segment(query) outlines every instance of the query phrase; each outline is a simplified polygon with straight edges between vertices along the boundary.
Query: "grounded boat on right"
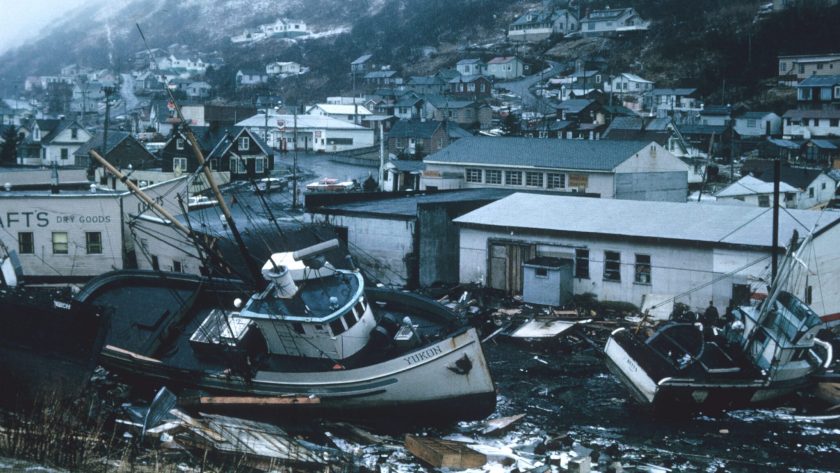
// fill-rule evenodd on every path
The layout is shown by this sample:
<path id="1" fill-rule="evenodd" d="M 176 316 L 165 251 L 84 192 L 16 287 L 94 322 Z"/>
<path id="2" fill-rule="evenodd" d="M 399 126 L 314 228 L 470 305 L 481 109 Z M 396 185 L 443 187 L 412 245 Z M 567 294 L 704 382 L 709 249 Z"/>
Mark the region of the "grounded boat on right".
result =
<path id="1" fill-rule="evenodd" d="M 824 327 L 823 320 L 806 304 L 784 288 L 802 263 L 797 258 L 796 245 L 791 245 L 766 298 L 756 305 L 734 308 L 723 330 L 705 328 L 699 323 L 667 321 L 652 329 L 617 329 L 611 335 L 605 347 L 608 367 L 626 386 L 639 402 L 660 408 L 721 409 L 749 406 L 773 400 L 813 385 L 816 375 L 823 373 L 832 362 L 833 356 L 831 345 L 817 338 L 817 333 Z M 799 248 L 805 247 L 810 240 L 810 235 Z"/>

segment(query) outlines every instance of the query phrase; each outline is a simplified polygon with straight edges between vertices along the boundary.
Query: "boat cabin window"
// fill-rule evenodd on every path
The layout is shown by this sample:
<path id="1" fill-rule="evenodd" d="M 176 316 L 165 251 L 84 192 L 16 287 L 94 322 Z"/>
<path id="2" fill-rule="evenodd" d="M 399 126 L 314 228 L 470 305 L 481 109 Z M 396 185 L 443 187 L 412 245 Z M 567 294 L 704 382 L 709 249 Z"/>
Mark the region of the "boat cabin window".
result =
<path id="1" fill-rule="evenodd" d="M 341 317 L 344 322 L 344 324 L 347 328 L 348 329 L 352 327 L 357 321 L 352 311 L 348 311 L 348 312 L 344 314 L 345 315 Z"/>
<path id="2" fill-rule="evenodd" d="M 304 328 L 302 323 L 294 323 L 293 322 L 292 327 L 294 331 L 295 332 L 299 334 L 305 334 Z"/>
<path id="3" fill-rule="evenodd" d="M 343 322 L 341 318 L 337 318 L 328 324 L 329 325 L 333 335 L 336 336 L 342 334 L 346 329 Z"/>

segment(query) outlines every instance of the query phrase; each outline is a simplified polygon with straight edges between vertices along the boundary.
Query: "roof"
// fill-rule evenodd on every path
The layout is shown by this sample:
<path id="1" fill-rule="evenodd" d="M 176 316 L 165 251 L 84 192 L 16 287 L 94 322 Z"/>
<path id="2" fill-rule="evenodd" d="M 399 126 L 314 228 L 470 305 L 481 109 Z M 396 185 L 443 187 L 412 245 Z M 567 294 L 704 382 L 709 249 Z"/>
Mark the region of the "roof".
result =
<path id="1" fill-rule="evenodd" d="M 615 8 L 617 9 L 612 9 L 592 10 L 587 17 L 580 21 L 602 21 L 615 19 L 621 16 L 626 13 L 632 12 L 632 8 Z"/>
<path id="2" fill-rule="evenodd" d="M 553 16 L 551 11 L 547 10 L 532 10 L 522 15 L 515 20 L 511 25 L 514 26 L 518 26 L 543 23 L 551 21 Z"/>
<path id="3" fill-rule="evenodd" d="M 710 135 L 714 134 L 719 136 L 725 133 L 729 130 L 729 127 L 725 125 L 680 125 L 678 128 L 681 133 L 685 135 Z"/>
<path id="4" fill-rule="evenodd" d="M 730 116 L 733 108 L 729 105 L 706 105 L 700 112 L 701 115 L 712 116 Z"/>
<path id="5" fill-rule="evenodd" d="M 441 126 L 441 122 L 436 121 L 406 120 L 398 120 L 392 127 L 388 134 L 388 138 L 407 137 L 414 137 L 431 138 L 435 131 Z"/>
<path id="6" fill-rule="evenodd" d="M 81 146 L 74 154 L 74 156 L 88 156 L 91 150 L 96 150 L 99 154 L 106 155 L 112 151 L 116 146 L 124 140 L 129 138 L 130 134 L 126 132 L 111 130 L 108 131 L 108 138 L 104 151 L 102 146 L 104 137 L 104 132 L 100 131 L 86 143 Z"/>
<path id="7" fill-rule="evenodd" d="M 396 71 L 392 70 L 385 70 L 381 71 L 375 71 L 369 72 L 363 77 L 367 79 L 378 78 L 390 78 L 396 75 Z"/>
<path id="8" fill-rule="evenodd" d="M 793 109 L 786 112 L 783 117 L 786 118 L 796 119 L 809 118 L 840 118 L 840 110 L 824 110 L 822 109 L 806 110 Z"/>
<path id="9" fill-rule="evenodd" d="M 492 59 L 488 62 L 488 66 L 490 64 L 505 64 L 511 62 L 515 60 L 518 60 L 518 58 L 514 56 L 510 56 L 506 57 L 496 57 Z"/>
<path id="10" fill-rule="evenodd" d="M 484 63 L 481 59 L 477 58 L 466 58 L 468 59 L 463 59 L 459 61 L 458 61 L 457 65 L 481 64 L 485 64 Z"/>
<path id="11" fill-rule="evenodd" d="M 780 139 L 770 138 L 767 140 L 774 145 L 782 148 L 794 150 L 798 150 L 801 146 L 799 144 L 792 141 Z"/>
<path id="12" fill-rule="evenodd" d="M 730 197 L 754 195 L 774 194 L 774 183 L 764 181 L 752 176 L 747 175 L 716 193 L 716 197 Z M 780 182 L 780 193 L 786 193 L 799 192 L 796 188 L 785 182 Z"/>
<path id="13" fill-rule="evenodd" d="M 654 82 L 641 78 L 640 76 L 630 73 L 623 73 L 620 75 L 630 80 L 636 82 L 646 83 L 650 83 L 652 84 Z"/>
<path id="14" fill-rule="evenodd" d="M 596 102 L 594 100 L 586 99 L 571 99 L 562 102 L 555 107 L 560 110 L 564 110 L 570 113 L 579 113 Z"/>
<path id="15" fill-rule="evenodd" d="M 839 147 L 834 143 L 828 140 L 822 139 L 813 139 L 809 142 L 818 148 L 822 149 L 831 150 L 835 150 Z"/>
<path id="16" fill-rule="evenodd" d="M 403 172 L 418 173 L 425 169 L 425 165 L 422 161 L 412 160 L 397 160 L 388 161 L 393 167 L 399 171 Z"/>
<path id="17" fill-rule="evenodd" d="M 309 211 L 313 213 L 322 213 L 361 214 L 409 218 L 416 217 L 418 207 L 425 204 L 430 205 L 452 202 L 461 202 L 481 200 L 494 201 L 512 195 L 514 191 L 506 189 L 481 188 L 483 189 L 469 189 L 439 192 L 429 194 L 379 199 L 365 202 L 358 202 L 326 206 Z"/>
<path id="18" fill-rule="evenodd" d="M 329 104 L 321 103 L 313 106 L 310 111 L 315 108 L 319 108 L 328 114 L 345 115 L 372 115 L 372 112 L 363 105 L 357 104 L 356 105 L 350 104 Z"/>
<path id="19" fill-rule="evenodd" d="M 486 76 L 482 75 L 461 75 L 452 79 L 447 82 L 450 83 L 465 83 L 474 82 L 481 79 L 485 80 L 490 81 Z"/>
<path id="20" fill-rule="evenodd" d="M 61 121 L 58 125 L 52 128 L 46 136 L 42 136 L 41 141 L 43 143 L 48 143 L 55 139 L 59 134 L 65 130 L 74 126 L 80 129 L 85 129 L 74 120 L 72 119 L 66 119 Z"/>
<path id="21" fill-rule="evenodd" d="M 248 135 L 266 156 L 272 156 L 273 152 L 269 146 L 263 141 L 261 137 L 244 127 L 240 127 L 233 129 L 223 137 L 209 154 L 208 153 L 207 159 L 224 156 L 232 145 L 243 133 L 247 133 Z"/>
<path id="22" fill-rule="evenodd" d="M 616 117 L 602 135 L 602 139 L 611 140 L 625 140 L 654 141 L 663 146 L 668 140 L 672 133 L 668 126 L 670 123 L 670 118 L 659 118 L 651 120 L 641 117 Z"/>
<path id="23" fill-rule="evenodd" d="M 655 88 L 648 93 L 651 95 L 667 95 L 686 96 L 695 94 L 698 90 L 695 88 Z"/>
<path id="24" fill-rule="evenodd" d="M 798 167 L 787 165 L 780 166 L 780 180 L 798 189 L 805 189 L 823 172 L 819 169 L 813 169 Z M 745 161 L 742 167 L 742 172 L 749 172 L 756 178 L 771 184 L 774 178 L 774 160 L 765 160 L 753 159 Z"/>
<path id="25" fill-rule="evenodd" d="M 751 111 L 743 114 L 737 117 L 737 119 L 761 119 L 769 115 L 775 114 L 774 112 L 764 111 Z"/>
<path id="26" fill-rule="evenodd" d="M 641 238 L 649 241 L 657 238 L 725 246 L 754 246 L 766 248 L 771 246 L 772 208 L 694 203 L 683 203 L 606 199 L 551 195 L 517 193 L 455 219 L 456 223 L 467 226 L 481 226 L 503 229 L 507 233 L 514 228 L 538 231 L 601 235 L 608 238 Z M 805 210 L 784 209 L 780 214 L 780 241 L 788 241 L 795 228 L 802 234 L 813 229 L 821 231 L 835 224 L 840 218 L 840 212 L 834 211 L 817 212 Z"/>
<path id="27" fill-rule="evenodd" d="M 448 163 L 468 165 L 527 166 L 543 168 L 585 170 L 610 171 L 650 144 L 651 142 L 586 140 L 554 140 L 512 137 L 466 137 L 423 159 L 427 163 Z"/>
<path id="28" fill-rule="evenodd" d="M 278 127 L 278 120 L 283 122 L 284 127 L 288 130 L 292 130 L 296 121 L 298 129 L 331 129 L 354 130 L 366 130 L 373 131 L 364 127 L 342 120 L 323 115 L 311 115 L 305 114 L 294 116 L 295 115 L 282 114 L 274 115 L 269 113 L 268 120 L 268 126 L 273 127 Z M 251 117 L 236 123 L 236 126 L 242 126 L 252 128 L 264 128 L 266 125 L 265 114 L 259 113 Z"/>
<path id="29" fill-rule="evenodd" d="M 802 88 L 803 87 L 831 87 L 840 84 L 840 75 L 813 75 L 799 82 L 796 87 Z"/>
<path id="30" fill-rule="evenodd" d="M 263 76 L 267 74 L 264 72 L 253 69 L 241 69 L 237 72 L 244 75 L 253 76 Z"/>
<path id="31" fill-rule="evenodd" d="M 444 81 L 440 78 L 436 76 L 411 76 L 407 82 L 411 85 L 443 85 Z"/>
<path id="32" fill-rule="evenodd" d="M 350 64 L 355 65 L 363 64 L 372 58 L 372 54 L 364 54 L 356 59 Z"/>

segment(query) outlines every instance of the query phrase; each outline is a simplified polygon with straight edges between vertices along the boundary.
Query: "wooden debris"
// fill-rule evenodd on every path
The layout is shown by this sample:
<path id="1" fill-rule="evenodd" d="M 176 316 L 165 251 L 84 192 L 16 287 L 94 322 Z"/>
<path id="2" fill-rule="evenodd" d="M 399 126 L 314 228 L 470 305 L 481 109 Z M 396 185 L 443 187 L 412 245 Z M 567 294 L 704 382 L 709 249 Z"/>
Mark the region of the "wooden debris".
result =
<path id="1" fill-rule="evenodd" d="M 575 321 L 571 321 L 555 319 L 534 319 L 524 324 L 512 333 L 510 337 L 517 338 L 552 338 L 557 336 L 570 329 L 576 325 L 591 322 L 591 319 Z"/>
<path id="2" fill-rule="evenodd" d="M 494 434 L 499 434 L 508 430 L 513 424 L 517 422 L 525 416 L 525 414 L 519 414 L 513 416 L 503 417 L 486 421 L 484 427 L 481 432 L 483 435 Z"/>
<path id="3" fill-rule="evenodd" d="M 435 468 L 447 468 L 462 469 L 482 467 L 488 461 L 486 456 L 471 449 L 467 445 L 462 443 L 427 437 L 418 437 L 408 434 L 405 438 L 405 447 L 414 455 Z"/>
<path id="4" fill-rule="evenodd" d="M 317 397 L 301 396 L 272 396 L 268 397 L 250 396 L 203 396 L 201 397 L 188 399 L 184 398 L 181 405 L 218 406 L 235 406 L 239 405 L 256 406 L 287 405 L 300 404 L 319 404 L 321 399 Z"/>

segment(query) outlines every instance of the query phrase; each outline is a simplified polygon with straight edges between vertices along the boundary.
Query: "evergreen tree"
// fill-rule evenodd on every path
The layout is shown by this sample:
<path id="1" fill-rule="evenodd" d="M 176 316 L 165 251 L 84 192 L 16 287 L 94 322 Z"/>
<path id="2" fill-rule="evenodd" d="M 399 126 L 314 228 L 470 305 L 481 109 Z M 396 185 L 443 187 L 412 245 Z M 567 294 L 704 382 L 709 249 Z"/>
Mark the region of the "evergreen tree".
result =
<path id="1" fill-rule="evenodd" d="M 0 164 L 7 165 L 12 164 L 16 164 L 17 160 L 17 151 L 18 137 L 14 126 L 8 126 L 3 132 L 2 136 L 4 143 L 0 147 Z"/>

